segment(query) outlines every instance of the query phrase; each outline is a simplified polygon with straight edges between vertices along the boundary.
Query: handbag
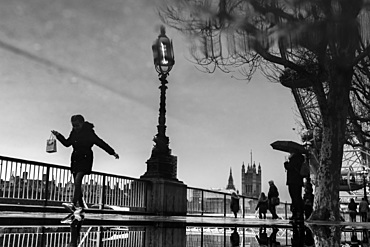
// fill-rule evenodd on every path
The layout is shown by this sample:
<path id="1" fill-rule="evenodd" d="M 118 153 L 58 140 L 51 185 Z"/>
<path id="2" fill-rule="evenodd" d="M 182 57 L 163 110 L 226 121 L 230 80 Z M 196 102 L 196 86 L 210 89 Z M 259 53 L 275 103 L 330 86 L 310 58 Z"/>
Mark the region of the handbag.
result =
<path id="1" fill-rule="evenodd" d="M 56 140 L 53 134 L 52 133 L 48 140 L 47 138 L 46 147 L 46 152 L 51 153 L 57 152 L 57 149 Z"/>
<path id="2" fill-rule="evenodd" d="M 272 205 L 274 205 L 275 206 L 280 204 L 280 200 L 279 197 L 272 197 L 271 200 Z"/>

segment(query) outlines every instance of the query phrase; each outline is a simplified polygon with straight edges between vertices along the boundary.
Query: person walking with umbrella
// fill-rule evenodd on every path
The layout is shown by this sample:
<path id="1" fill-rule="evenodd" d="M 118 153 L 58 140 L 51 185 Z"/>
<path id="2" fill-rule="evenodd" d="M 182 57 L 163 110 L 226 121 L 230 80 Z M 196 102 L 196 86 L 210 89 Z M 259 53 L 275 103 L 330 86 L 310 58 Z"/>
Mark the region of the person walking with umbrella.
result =
<path id="1" fill-rule="evenodd" d="M 296 220 L 303 220 L 303 207 L 304 205 L 302 196 L 303 178 L 300 173 L 301 168 L 305 159 L 302 153 L 296 151 L 292 151 L 289 156 L 288 160 L 284 162 L 284 167 L 287 173 L 287 178 L 286 183 L 288 187 L 288 191 L 291 198 L 292 204 L 291 209 L 292 213 L 292 217 L 289 219 Z"/>

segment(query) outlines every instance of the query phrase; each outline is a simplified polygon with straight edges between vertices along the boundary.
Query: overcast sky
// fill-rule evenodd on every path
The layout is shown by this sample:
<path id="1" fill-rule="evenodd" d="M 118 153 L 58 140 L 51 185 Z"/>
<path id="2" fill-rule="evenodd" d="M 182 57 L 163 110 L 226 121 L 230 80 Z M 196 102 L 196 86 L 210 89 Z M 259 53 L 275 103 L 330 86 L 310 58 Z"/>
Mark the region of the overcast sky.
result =
<path id="1" fill-rule="evenodd" d="M 159 101 L 159 81 L 153 65 L 151 46 L 159 33 L 158 27 L 161 23 L 150 1 L 140 0 L 32 0 L 0 1 L 0 116 L 0 151 L 1 155 L 68 166 L 71 148 L 65 148 L 58 142 L 58 153 L 51 154 L 45 153 L 45 144 L 52 128 L 67 136 L 71 130 L 70 116 L 77 113 L 85 116 L 86 120 L 95 124 L 95 132 L 114 148 L 121 158 L 116 160 L 98 148 L 94 147 L 95 157 L 94 170 L 139 178 L 146 170 L 146 160 L 150 157 L 153 137 L 157 132 Z M 269 144 L 276 140 L 289 140 L 300 141 L 295 130 L 297 118 L 294 100 L 288 88 L 269 82 L 257 73 L 251 82 L 231 78 L 232 74 L 215 73 L 207 74 L 200 72 L 189 60 L 190 56 L 186 38 L 175 30 L 167 28 L 167 36 L 173 39 L 176 63 L 168 78 L 167 103 L 167 134 L 173 154 L 178 156 L 178 179 L 189 186 L 204 188 L 226 188 L 231 167 L 237 189 L 241 190 L 241 165 L 250 163 L 252 149 L 254 161 L 262 166 L 263 191 L 267 192 L 269 179 L 275 180 L 284 201 L 288 200 L 283 164 L 285 153 L 273 150 Z"/>

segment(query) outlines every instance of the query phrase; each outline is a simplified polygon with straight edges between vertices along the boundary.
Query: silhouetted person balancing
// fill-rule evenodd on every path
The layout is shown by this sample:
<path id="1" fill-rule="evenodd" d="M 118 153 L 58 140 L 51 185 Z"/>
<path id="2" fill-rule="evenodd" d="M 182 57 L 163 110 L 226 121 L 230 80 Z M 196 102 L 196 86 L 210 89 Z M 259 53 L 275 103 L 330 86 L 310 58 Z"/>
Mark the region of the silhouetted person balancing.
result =
<path id="1" fill-rule="evenodd" d="M 53 130 L 51 131 L 62 144 L 66 147 L 73 146 L 73 151 L 71 155 L 71 172 L 73 176 L 75 188 L 72 203 L 63 203 L 63 205 L 73 211 L 76 219 L 83 210 L 84 205 L 82 197 L 82 181 L 84 176 L 91 173 L 93 162 L 93 153 L 92 148 L 94 144 L 101 148 L 109 154 L 114 156 L 118 160 L 119 156 L 114 150 L 114 149 L 96 135 L 93 124 L 86 121 L 82 115 L 74 115 L 71 117 L 72 131 L 67 139 L 57 131 Z"/>

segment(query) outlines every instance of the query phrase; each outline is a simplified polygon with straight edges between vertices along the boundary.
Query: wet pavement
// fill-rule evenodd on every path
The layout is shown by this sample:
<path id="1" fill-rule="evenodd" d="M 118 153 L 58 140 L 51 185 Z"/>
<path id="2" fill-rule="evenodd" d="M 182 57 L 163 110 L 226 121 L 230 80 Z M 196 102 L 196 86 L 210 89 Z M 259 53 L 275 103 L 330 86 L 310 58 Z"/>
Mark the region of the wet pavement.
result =
<path id="1" fill-rule="evenodd" d="M 187 226 L 202 226 L 225 227 L 268 227 L 291 228 L 292 224 L 289 220 L 281 219 L 260 219 L 252 217 L 244 218 L 205 216 L 170 216 L 148 215 L 130 212 L 104 211 L 87 209 L 85 213 L 84 225 L 120 225 L 124 226 L 139 225 L 143 226 L 154 225 Z M 0 216 L 0 226 L 13 225 L 61 225 L 61 219 L 65 218 L 68 214 L 63 207 L 24 206 L 14 205 L 8 205 L 0 207 L 1 211 Z M 317 225 L 338 226 L 345 228 L 370 229 L 370 222 L 338 222 L 316 221 L 314 222 L 304 222 L 307 224 Z"/>

